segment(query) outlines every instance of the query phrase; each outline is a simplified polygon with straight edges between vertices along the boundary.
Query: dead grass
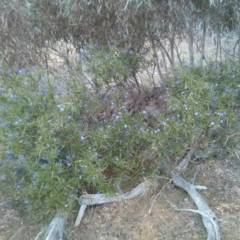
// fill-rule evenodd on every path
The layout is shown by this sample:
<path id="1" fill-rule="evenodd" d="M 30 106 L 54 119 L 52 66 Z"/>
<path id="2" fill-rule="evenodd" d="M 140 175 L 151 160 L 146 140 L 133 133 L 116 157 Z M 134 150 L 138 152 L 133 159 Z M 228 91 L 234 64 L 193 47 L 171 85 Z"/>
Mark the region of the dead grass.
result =
<path id="1" fill-rule="evenodd" d="M 88 208 L 82 223 L 79 227 L 75 228 L 73 226 L 76 216 L 69 217 L 65 232 L 65 240 L 78 240 L 80 239 L 89 240 L 173 240 L 177 239 L 181 240 L 206 239 L 206 232 L 199 215 L 188 212 L 176 212 L 174 207 L 195 209 L 195 205 L 186 193 L 172 185 L 168 179 L 161 179 L 156 187 L 151 190 L 147 196 L 143 196 L 135 199 L 118 203 L 111 203 L 100 206 Z M 209 189 L 200 192 L 218 218 L 222 239 L 239 239 L 240 233 L 239 225 L 240 223 L 240 160 L 231 161 L 226 159 L 209 165 L 207 161 L 191 167 L 194 173 L 198 168 L 199 172 L 196 178 L 195 185 L 205 185 Z M 0 240 L 10 239 L 13 240 L 29 240 L 34 239 L 43 225 L 32 226 L 29 222 L 25 222 L 16 210 L 7 208 L 7 199 L 1 197 L 0 204 Z M 191 176 L 190 172 L 185 177 L 188 181 Z"/>

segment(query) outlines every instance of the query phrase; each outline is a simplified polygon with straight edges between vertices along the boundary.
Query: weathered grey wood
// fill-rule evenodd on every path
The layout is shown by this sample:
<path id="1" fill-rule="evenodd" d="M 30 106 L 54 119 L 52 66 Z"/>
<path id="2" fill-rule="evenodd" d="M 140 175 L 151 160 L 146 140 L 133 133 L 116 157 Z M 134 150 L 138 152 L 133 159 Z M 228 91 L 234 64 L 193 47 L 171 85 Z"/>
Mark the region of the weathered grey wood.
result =
<path id="1" fill-rule="evenodd" d="M 62 240 L 63 238 L 64 224 L 65 226 L 66 220 L 66 216 L 63 215 L 65 214 L 57 213 L 56 215 L 51 222 L 49 227 L 45 235 L 45 239 L 48 240 Z"/>
<path id="2" fill-rule="evenodd" d="M 34 240 L 42 240 L 44 237 L 44 230 L 43 230 L 39 232 L 37 236 L 36 236 Z"/>
<path id="3" fill-rule="evenodd" d="M 149 183 L 145 182 L 144 182 L 140 184 L 132 190 L 128 192 L 120 194 L 116 194 L 112 196 L 111 195 L 103 194 L 87 194 L 80 196 L 79 200 L 79 204 L 82 205 L 94 205 L 107 203 L 117 201 L 125 200 L 137 197 L 137 196 L 145 194 L 149 189 Z"/>
<path id="4" fill-rule="evenodd" d="M 74 225 L 75 227 L 79 226 L 80 223 L 87 205 L 96 205 L 101 204 L 118 201 L 125 200 L 137 197 L 137 196 L 142 195 L 147 193 L 150 187 L 150 183 L 148 182 L 144 182 L 140 184 L 137 187 L 130 191 L 125 193 L 119 194 L 121 193 L 117 194 L 113 195 L 113 196 L 105 194 L 87 194 L 80 196 L 79 200 L 79 204 L 81 205 L 77 218 Z"/>
<path id="5" fill-rule="evenodd" d="M 34 240 L 62 240 L 63 238 L 64 225 L 65 225 L 67 219 L 65 215 L 59 212 L 58 212 L 53 219 L 50 224 L 49 227 L 44 229 L 40 232 L 39 233 Z"/>
<path id="6" fill-rule="evenodd" d="M 181 188 L 187 192 L 195 203 L 198 208 L 198 210 L 194 210 L 184 209 L 187 211 L 197 212 L 197 213 L 201 214 L 203 223 L 208 233 L 208 235 L 207 240 L 220 240 L 220 233 L 218 225 L 216 221 L 216 219 L 217 219 L 215 215 L 207 205 L 201 195 L 196 191 L 196 186 L 192 185 L 186 181 L 181 177 L 179 175 L 176 170 L 172 170 L 171 173 L 172 179 L 175 185 Z M 199 185 L 197 188 L 199 189 Z"/>
<path id="7" fill-rule="evenodd" d="M 75 227 L 79 226 L 79 225 L 81 221 L 87 206 L 88 205 L 82 205 L 81 204 L 80 209 L 78 213 L 77 219 L 76 220 L 74 226 Z"/>
<path id="8" fill-rule="evenodd" d="M 186 155 L 175 169 L 179 172 L 184 172 L 186 170 L 191 159 L 191 158 L 199 145 L 199 144 L 197 141 L 191 148 L 187 155 Z"/>

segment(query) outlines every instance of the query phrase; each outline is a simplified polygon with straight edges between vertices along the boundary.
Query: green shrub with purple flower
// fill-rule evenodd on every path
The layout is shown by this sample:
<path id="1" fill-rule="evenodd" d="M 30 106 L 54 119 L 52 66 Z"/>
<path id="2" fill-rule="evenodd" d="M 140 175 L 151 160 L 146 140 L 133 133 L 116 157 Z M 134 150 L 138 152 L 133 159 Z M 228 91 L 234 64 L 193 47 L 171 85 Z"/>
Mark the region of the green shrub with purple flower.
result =
<path id="1" fill-rule="evenodd" d="M 42 217 L 47 217 L 58 209 L 69 211 L 76 200 L 82 192 L 95 193 L 113 193 L 130 186 L 134 186 L 144 177 L 156 171 L 156 164 L 147 164 L 141 156 L 142 151 L 148 149 L 153 141 L 149 134 L 153 134 L 145 126 L 139 127 L 139 120 L 135 119 L 125 110 L 120 111 L 107 121 L 98 121 L 95 116 L 99 111 L 101 103 L 97 97 L 79 83 L 68 79 L 69 83 L 64 96 L 59 97 L 57 86 L 51 78 L 49 79 L 36 70 L 19 70 L 15 72 L 2 71 L 0 76 L 1 88 L 1 125 L 0 129 L 1 143 L 1 164 L 0 168 L 1 184 L 6 186 L 6 190 L 12 198 L 16 207 L 21 206 L 30 217 L 38 219 Z M 92 114 L 91 124 L 86 118 Z"/>
<path id="2" fill-rule="evenodd" d="M 81 54 L 81 58 L 84 68 L 88 75 L 90 75 L 96 88 L 99 88 L 113 85 L 122 85 L 126 83 L 137 72 L 142 69 L 144 64 L 147 64 L 146 58 L 145 61 L 142 55 L 135 52 L 130 49 L 125 49 L 113 47 L 102 47 L 97 44 L 93 45 L 89 44 L 84 50 Z"/>
<path id="3" fill-rule="evenodd" d="M 1 70 L 0 75 L 0 98 L 1 102 L 0 111 L 1 115 L 0 130 L 0 173 L 2 190 L 11 197 L 13 206 L 22 210 L 28 217 L 38 219 L 51 216 L 56 210 L 60 209 L 69 213 L 77 202 L 77 198 L 84 192 L 93 193 L 114 193 L 120 190 L 125 191 L 135 186 L 145 178 L 153 178 L 157 175 L 165 174 L 177 164 L 195 142 L 204 139 L 202 148 L 212 147 L 210 151 L 217 154 L 219 148 L 223 149 L 227 155 L 236 151 L 240 137 L 231 138 L 231 134 L 239 130 L 238 121 L 240 73 L 236 64 L 220 64 L 213 66 L 208 66 L 203 69 L 194 67 L 174 71 L 171 79 L 166 80 L 167 91 L 165 101 L 165 106 L 160 113 L 156 115 L 145 111 L 134 116 L 121 106 L 121 102 L 112 102 L 116 106 L 115 111 L 111 116 L 100 121 L 97 117 L 103 103 L 110 100 L 102 100 L 79 82 L 71 78 L 71 73 L 66 80 L 66 90 L 60 97 L 57 80 L 50 77 L 46 77 L 44 73 L 37 69 Z M 98 67 L 105 73 L 105 64 Z M 148 121 L 154 121 L 154 127 L 149 125 Z M 203 158 L 212 158 L 210 153 Z M 106 74 L 106 79 L 110 80 L 110 76 Z"/>
<path id="4" fill-rule="evenodd" d="M 173 118 L 174 124 L 179 126 L 173 136 L 180 136 L 179 129 L 192 143 L 204 139 L 203 146 L 212 146 L 215 156 L 217 152 L 234 153 L 234 149 L 237 145 L 238 137 L 229 139 L 230 141 L 225 140 L 239 129 L 238 118 L 238 113 L 240 105 L 239 99 L 240 81 L 240 73 L 238 63 L 228 62 L 226 63 L 213 63 L 203 68 L 195 67 L 187 67 L 181 70 L 174 71 L 174 78 L 166 83 L 168 90 L 169 97 L 168 104 L 169 108 L 173 113 L 171 118 Z M 177 141 L 183 142 L 187 140 L 183 138 L 183 140 L 179 139 Z M 221 157 L 227 157 L 223 153 Z"/>

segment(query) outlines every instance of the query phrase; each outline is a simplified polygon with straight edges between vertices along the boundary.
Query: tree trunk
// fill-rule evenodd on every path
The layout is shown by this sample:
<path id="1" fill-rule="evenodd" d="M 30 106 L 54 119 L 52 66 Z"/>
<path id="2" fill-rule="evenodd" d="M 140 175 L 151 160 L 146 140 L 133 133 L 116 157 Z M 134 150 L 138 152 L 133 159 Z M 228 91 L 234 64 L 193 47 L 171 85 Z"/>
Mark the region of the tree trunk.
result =
<path id="1" fill-rule="evenodd" d="M 240 61 L 240 24 L 239 22 L 238 29 L 238 61 Z"/>
<path id="2" fill-rule="evenodd" d="M 206 32 L 206 20 L 204 17 L 203 24 L 202 34 L 201 47 L 201 56 L 199 64 L 201 68 L 202 66 L 203 68 L 203 62 L 205 58 L 205 48 Z"/>
<path id="3" fill-rule="evenodd" d="M 159 82 L 160 82 L 162 86 L 163 82 L 163 76 L 160 68 L 160 64 L 156 48 L 155 43 L 153 38 L 151 38 L 152 47 L 154 56 L 154 61 L 155 59 L 154 63 L 155 61 L 157 68 L 160 80 Z"/>
<path id="4" fill-rule="evenodd" d="M 189 34 L 189 56 L 190 66 L 193 66 L 194 64 L 194 42 L 193 29 L 193 25 L 191 19 L 189 19 L 189 32 L 188 30 Z"/>
<path id="5" fill-rule="evenodd" d="M 170 50 L 172 62 L 171 65 L 173 68 L 175 65 L 175 60 L 174 53 L 175 39 L 175 34 L 173 31 L 171 38 L 169 39 L 170 43 Z"/>

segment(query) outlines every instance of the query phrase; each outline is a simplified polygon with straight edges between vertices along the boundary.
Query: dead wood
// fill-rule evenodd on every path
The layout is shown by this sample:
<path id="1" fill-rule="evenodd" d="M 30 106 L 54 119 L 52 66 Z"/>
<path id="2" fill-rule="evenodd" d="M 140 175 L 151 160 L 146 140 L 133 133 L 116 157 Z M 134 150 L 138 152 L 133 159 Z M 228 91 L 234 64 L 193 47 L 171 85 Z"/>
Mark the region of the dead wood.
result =
<path id="1" fill-rule="evenodd" d="M 150 186 L 149 182 L 143 182 L 136 187 L 130 191 L 125 193 L 117 194 L 113 195 L 113 196 L 105 194 L 88 194 L 82 195 L 79 199 L 79 203 L 81 206 L 76 220 L 74 225 L 75 227 L 79 226 L 80 223 L 87 205 L 96 205 L 101 204 L 118 201 L 130 199 L 134 198 L 140 195 L 143 195 L 147 193 L 150 187 Z"/>
<path id="2" fill-rule="evenodd" d="M 175 169 L 179 172 L 184 172 L 186 170 L 189 163 L 194 153 L 198 147 L 199 146 L 199 142 L 197 142 L 191 147 L 190 151 L 187 154 L 182 160 L 179 164 Z"/>
<path id="3" fill-rule="evenodd" d="M 202 196 L 195 190 L 200 188 L 191 184 L 186 181 L 174 170 L 172 170 L 171 173 L 172 179 L 175 185 L 181 188 L 187 192 L 195 203 L 198 208 L 198 210 L 183 209 L 182 211 L 189 211 L 196 212 L 200 214 L 201 214 L 203 223 L 207 231 L 208 235 L 207 240 L 220 240 L 220 233 L 218 225 L 216 220 L 216 216 L 215 215 L 207 205 L 202 197 Z"/>
<path id="4" fill-rule="evenodd" d="M 66 220 L 66 216 L 58 212 L 51 222 L 46 232 L 42 231 L 39 233 L 35 239 L 36 240 L 42 240 L 40 239 L 49 240 L 62 240 L 63 238 L 64 224 L 65 226 Z"/>

